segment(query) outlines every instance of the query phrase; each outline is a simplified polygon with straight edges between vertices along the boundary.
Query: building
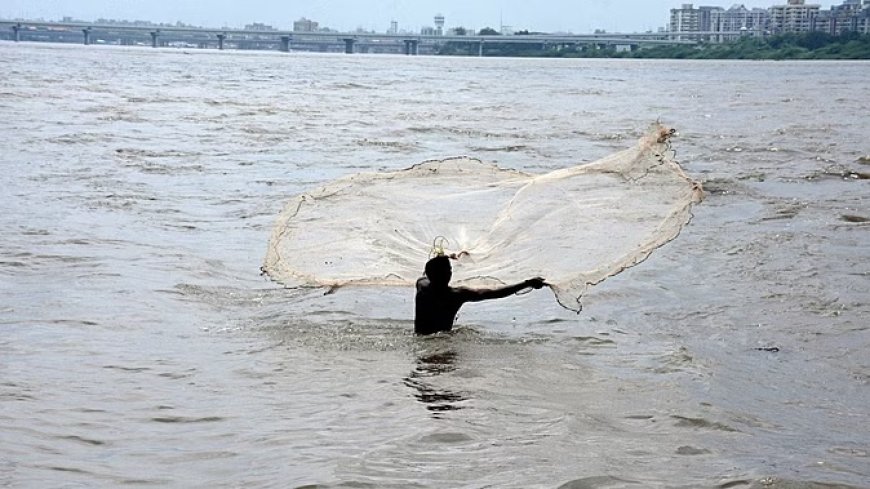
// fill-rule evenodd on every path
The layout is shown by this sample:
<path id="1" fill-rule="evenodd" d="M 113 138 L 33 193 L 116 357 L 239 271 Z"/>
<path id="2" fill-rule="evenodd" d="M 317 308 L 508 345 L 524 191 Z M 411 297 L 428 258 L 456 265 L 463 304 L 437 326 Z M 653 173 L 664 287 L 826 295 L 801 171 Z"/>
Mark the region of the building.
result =
<path id="1" fill-rule="evenodd" d="M 435 35 L 441 36 L 444 32 L 445 18 L 442 14 L 438 14 L 434 17 L 435 31 Z"/>
<path id="2" fill-rule="evenodd" d="M 860 14 L 858 14 L 858 18 L 856 22 L 856 31 L 863 34 L 870 34 L 870 0 L 864 0 L 862 10 Z"/>
<path id="3" fill-rule="evenodd" d="M 820 5 L 816 4 L 806 4 L 804 0 L 788 0 L 787 5 L 778 5 L 770 7 L 769 11 L 770 15 L 770 31 L 774 34 L 793 32 L 810 32 L 815 26 L 815 18 L 819 15 L 820 9 Z"/>
<path id="4" fill-rule="evenodd" d="M 669 28 L 670 32 L 699 32 L 699 20 L 698 11 L 694 9 L 692 4 L 683 4 L 681 8 L 677 9 L 671 9 L 670 14 L 670 24 Z"/>
<path id="5" fill-rule="evenodd" d="M 833 35 L 842 35 L 848 32 L 854 32 L 860 34 L 870 34 L 870 0 L 842 0 L 842 4 L 833 6 L 828 10 L 821 10 L 820 5 L 814 4 L 807 4 L 805 0 L 787 0 L 786 5 L 776 5 L 766 9 L 757 8 L 749 9 L 742 4 L 736 4 L 726 10 L 716 7 L 704 7 L 694 8 L 692 4 L 684 4 L 678 9 L 671 9 L 670 23 L 667 29 L 671 39 L 704 40 L 719 42 L 731 41 L 744 36 L 762 36 L 786 33 L 821 32 Z"/>
<path id="6" fill-rule="evenodd" d="M 863 11 L 858 17 L 856 23 L 856 32 L 863 34 L 870 34 L 870 8 L 867 7 L 868 4 L 865 4 Z"/>
<path id="7" fill-rule="evenodd" d="M 258 23 L 254 23 L 245 25 L 243 30 L 252 31 L 259 31 L 266 32 L 275 31 L 276 29 L 270 25 L 267 25 L 263 23 Z"/>
<path id="8" fill-rule="evenodd" d="M 315 21 L 303 17 L 293 23 L 293 32 L 315 32 L 319 30 L 319 23 Z"/>
<path id="9" fill-rule="evenodd" d="M 735 4 L 727 10 L 711 12 L 711 31 L 719 34 L 715 35 L 713 40 L 720 42 L 731 41 L 743 36 L 763 36 L 766 30 L 769 22 L 769 14 L 768 10 L 759 8 L 748 9 L 742 4 L 739 5 Z"/>
<path id="10" fill-rule="evenodd" d="M 821 11 L 814 21 L 813 30 L 827 33 L 833 35 L 841 35 L 847 32 L 868 33 L 868 18 L 870 18 L 870 0 L 865 0 L 862 5 L 862 0 L 846 0 L 840 5 L 832 6 L 829 11 Z"/>
<path id="11" fill-rule="evenodd" d="M 705 6 L 701 6 L 696 9 L 692 4 L 683 4 L 681 8 L 677 9 L 671 9 L 670 26 L 670 32 L 676 33 L 673 38 L 679 40 L 708 40 L 712 37 L 709 33 L 713 30 L 711 23 L 713 14 L 724 11 L 721 7 Z"/>

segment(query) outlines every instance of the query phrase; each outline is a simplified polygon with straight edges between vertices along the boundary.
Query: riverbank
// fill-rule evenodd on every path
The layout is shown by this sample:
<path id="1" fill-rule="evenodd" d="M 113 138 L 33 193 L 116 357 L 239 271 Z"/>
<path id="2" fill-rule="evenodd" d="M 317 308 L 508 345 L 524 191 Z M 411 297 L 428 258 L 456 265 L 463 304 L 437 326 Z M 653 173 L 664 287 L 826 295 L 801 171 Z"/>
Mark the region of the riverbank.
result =
<path id="1" fill-rule="evenodd" d="M 493 42 L 487 43 L 486 56 L 565 58 L 643 58 L 666 59 L 771 59 L 775 60 L 796 59 L 849 59 L 853 60 L 870 59 L 870 34 L 846 33 L 838 37 L 819 32 L 802 34 L 786 34 L 762 38 L 744 38 L 736 41 L 723 43 L 703 43 L 695 45 L 665 45 L 620 52 L 615 46 L 602 48 L 592 45 L 578 45 L 555 48 L 542 45 L 523 45 Z M 456 43 L 446 43 L 438 53 L 444 55 L 477 55 L 476 49 Z"/>

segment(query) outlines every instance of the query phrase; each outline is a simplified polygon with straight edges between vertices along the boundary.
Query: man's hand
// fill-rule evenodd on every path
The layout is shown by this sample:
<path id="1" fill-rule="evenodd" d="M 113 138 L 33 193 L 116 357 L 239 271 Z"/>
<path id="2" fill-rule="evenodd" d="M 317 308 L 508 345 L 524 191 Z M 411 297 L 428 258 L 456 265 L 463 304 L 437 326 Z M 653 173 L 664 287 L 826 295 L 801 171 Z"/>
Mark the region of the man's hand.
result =
<path id="1" fill-rule="evenodd" d="M 527 286 L 536 289 L 540 289 L 546 285 L 544 278 L 540 277 L 534 277 L 536 278 L 528 279 L 523 283 Z"/>

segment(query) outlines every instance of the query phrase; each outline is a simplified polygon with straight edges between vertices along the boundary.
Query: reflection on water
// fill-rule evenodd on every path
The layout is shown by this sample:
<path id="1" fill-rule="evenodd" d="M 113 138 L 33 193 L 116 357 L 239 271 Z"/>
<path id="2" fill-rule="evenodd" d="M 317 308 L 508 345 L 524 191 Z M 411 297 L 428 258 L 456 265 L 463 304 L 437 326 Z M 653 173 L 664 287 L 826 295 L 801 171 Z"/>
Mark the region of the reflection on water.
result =
<path id="1" fill-rule="evenodd" d="M 457 357 L 456 351 L 451 350 L 430 353 L 426 351 L 417 357 L 415 367 L 408 376 L 403 379 L 405 385 L 414 389 L 414 397 L 420 402 L 424 404 L 427 410 L 432 411 L 433 418 L 440 418 L 439 413 L 447 411 L 458 410 L 464 408 L 457 403 L 468 399 L 464 394 L 437 386 L 436 380 L 427 380 L 456 370 L 455 362 Z"/>

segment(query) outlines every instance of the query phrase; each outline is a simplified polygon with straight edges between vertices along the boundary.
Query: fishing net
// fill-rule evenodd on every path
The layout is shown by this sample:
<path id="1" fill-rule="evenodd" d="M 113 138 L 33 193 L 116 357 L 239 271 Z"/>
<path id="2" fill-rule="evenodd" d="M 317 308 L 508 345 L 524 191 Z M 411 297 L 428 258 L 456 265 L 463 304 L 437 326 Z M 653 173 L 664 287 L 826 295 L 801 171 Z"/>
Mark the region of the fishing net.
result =
<path id="1" fill-rule="evenodd" d="M 289 287 L 312 286 L 336 288 L 347 285 L 414 285 L 435 247 L 455 256 L 452 286 L 489 287 L 518 282 L 538 275 L 545 278 L 562 306 L 578 312 L 581 308 L 580 299 L 587 288 L 646 259 L 652 251 L 675 238 L 691 217 L 691 206 L 702 198 L 701 186 L 687 177 L 675 160 L 669 142 L 673 131 L 658 125 L 631 148 L 595 162 L 535 175 L 502 168 L 473 159 L 461 158 L 425 162 L 400 171 L 354 174 L 292 199 L 276 222 L 262 270 L 275 280 Z"/>

